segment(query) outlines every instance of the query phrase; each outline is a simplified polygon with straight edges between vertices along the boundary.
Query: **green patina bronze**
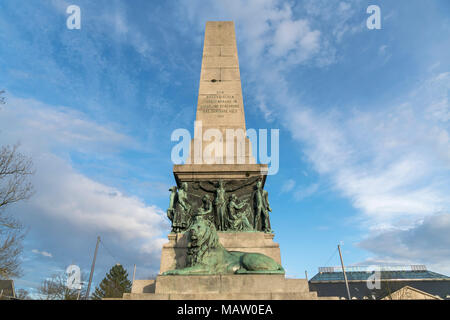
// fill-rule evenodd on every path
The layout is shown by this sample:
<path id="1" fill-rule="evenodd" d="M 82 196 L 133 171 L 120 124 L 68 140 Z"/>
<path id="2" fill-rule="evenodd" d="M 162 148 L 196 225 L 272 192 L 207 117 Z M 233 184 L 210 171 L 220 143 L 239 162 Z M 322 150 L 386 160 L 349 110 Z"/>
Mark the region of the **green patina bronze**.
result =
<path id="1" fill-rule="evenodd" d="M 231 230 L 236 231 L 252 231 L 253 227 L 247 218 L 251 215 L 251 211 L 248 205 L 248 201 L 244 200 L 241 203 L 235 194 L 232 194 L 229 199 L 228 205 L 228 209 L 229 215 L 227 220 L 227 224 Z M 245 207 L 248 207 L 244 210 L 241 210 Z"/>
<path id="2" fill-rule="evenodd" d="M 272 210 L 270 207 L 268 199 L 268 192 L 262 188 L 262 184 L 261 180 L 258 180 L 254 188 L 255 190 L 252 197 L 254 202 L 254 223 L 253 225 L 256 230 L 261 230 L 268 233 L 272 232 L 270 225 L 269 214 Z"/>
<path id="3" fill-rule="evenodd" d="M 176 233 L 185 232 L 193 222 L 194 213 L 204 215 L 215 227 L 220 232 L 256 232 L 260 231 L 268 233 L 273 232 L 270 225 L 270 219 L 269 214 L 272 210 L 269 205 L 268 192 L 263 187 L 261 178 L 251 178 L 244 180 L 187 182 L 182 182 L 180 187 L 174 186 L 168 190 L 171 191 L 169 207 L 166 214 L 172 223 L 172 232 Z"/>
<path id="4" fill-rule="evenodd" d="M 265 255 L 258 253 L 249 253 L 233 251 L 227 251 L 219 242 L 219 238 L 215 226 L 208 218 L 205 212 L 208 201 L 205 198 L 205 206 L 199 210 L 195 216 L 192 223 L 187 232 L 189 237 L 187 257 L 187 267 L 179 269 L 170 270 L 163 273 L 163 275 L 226 274 L 241 274 L 252 273 L 275 274 L 284 274 L 284 269 L 273 259 Z"/>
<path id="5" fill-rule="evenodd" d="M 188 184 L 184 181 L 178 191 L 176 186 L 171 187 L 168 191 L 171 191 L 169 207 L 167 211 L 167 217 L 171 220 L 172 224 L 172 232 L 177 233 L 187 229 L 191 222 L 191 214 L 192 206 L 188 198 Z"/>

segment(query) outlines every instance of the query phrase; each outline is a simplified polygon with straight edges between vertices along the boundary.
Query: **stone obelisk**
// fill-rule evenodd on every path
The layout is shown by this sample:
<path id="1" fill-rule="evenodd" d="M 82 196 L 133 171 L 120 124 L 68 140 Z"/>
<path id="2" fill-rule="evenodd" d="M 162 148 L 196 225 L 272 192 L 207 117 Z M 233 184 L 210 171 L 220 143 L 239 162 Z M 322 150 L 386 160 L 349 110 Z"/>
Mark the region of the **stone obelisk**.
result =
<path id="1" fill-rule="evenodd" d="M 248 210 L 253 211 L 253 194 L 259 180 L 263 189 L 266 178 L 267 164 L 256 164 L 251 151 L 251 144 L 245 133 L 246 127 L 234 23 L 230 21 L 208 21 L 206 24 L 196 117 L 194 132 L 187 164 L 175 165 L 173 170 L 178 190 L 177 198 L 190 205 L 189 213 L 181 206 L 174 205 L 173 211 L 182 211 L 187 216 L 195 214 L 195 210 L 202 207 L 205 195 L 210 199 L 214 218 L 221 242 L 229 250 L 264 253 L 281 264 L 279 245 L 273 242 L 274 233 L 252 232 L 238 232 L 227 227 L 220 217 L 229 215 L 228 209 L 229 197 L 234 194 L 239 200 L 248 201 Z M 177 222 L 176 216 L 173 220 L 174 230 L 169 236 L 170 242 L 163 247 L 160 272 L 164 272 L 177 266 L 182 267 L 185 263 L 183 252 L 187 250 L 187 240 L 183 232 L 183 222 L 187 225 L 189 221 Z M 219 182 L 223 183 L 223 205 L 218 204 L 217 195 Z M 254 224 L 254 212 L 248 214 L 249 224 Z M 263 226 L 257 225 L 254 231 L 261 231 Z M 214 140 L 214 134 L 220 135 L 221 139 Z M 211 146 L 215 147 L 215 152 L 208 152 Z"/>
<path id="2" fill-rule="evenodd" d="M 252 176 L 261 176 L 264 180 L 267 172 L 267 165 L 261 164 L 256 164 L 252 152 L 252 146 L 246 135 L 245 117 L 238 57 L 234 23 L 230 21 L 208 21 L 206 24 L 202 63 L 194 135 L 191 143 L 189 155 L 185 165 L 174 165 L 174 174 L 178 183 L 188 179 L 205 180 L 213 178 L 220 179 L 243 179 Z M 219 133 L 220 138 L 216 138 Z"/>

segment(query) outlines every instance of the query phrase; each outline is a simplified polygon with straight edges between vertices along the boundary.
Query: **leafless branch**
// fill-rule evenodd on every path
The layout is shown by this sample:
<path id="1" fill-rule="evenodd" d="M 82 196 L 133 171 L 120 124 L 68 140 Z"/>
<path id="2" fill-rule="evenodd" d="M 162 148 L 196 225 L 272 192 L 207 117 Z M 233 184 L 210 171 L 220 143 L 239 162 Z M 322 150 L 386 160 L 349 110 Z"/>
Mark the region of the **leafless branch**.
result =
<path id="1" fill-rule="evenodd" d="M 76 300 L 80 297 L 84 297 L 86 289 L 85 282 L 82 280 L 86 278 L 86 274 L 82 273 L 81 276 L 82 285 L 81 292 L 76 289 L 69 289 L 67 286 L 67 274 L 64 272 L 53 274 L 50 278 L 43 281 L 41 285 L 38 289 L 38 293 L 41 300 Z"/>
<path id="2" fill-rule="evenodd" d="M 27 199 L 33 194 L 33 188 L 30 182 L 28 181 L 28 177 L 34 173 L 31 159 L 17 152 L 18 145 L 14 145 L 13 147 L 9 146 L 2 146 L 0 149 L 0 209 L 10 204 Z"/>
<path id="3" fill-rule="evenodd" d="M 6 214 L 5 209 L 10 205 L 29 198 L 33 193 L 33 188 L 28 179 L 33 172 L 31 159 L 23 155 L 17 151 L 18 145 L 13 146 L 4 146 L 0 147 L 0 279 L 8 279 L 21 275 L 20 264 L 20 255 L 22 252 L 22 241 L 25 235 L 24 228 L 20 222 L 12 217 L 11 214 Z"/>

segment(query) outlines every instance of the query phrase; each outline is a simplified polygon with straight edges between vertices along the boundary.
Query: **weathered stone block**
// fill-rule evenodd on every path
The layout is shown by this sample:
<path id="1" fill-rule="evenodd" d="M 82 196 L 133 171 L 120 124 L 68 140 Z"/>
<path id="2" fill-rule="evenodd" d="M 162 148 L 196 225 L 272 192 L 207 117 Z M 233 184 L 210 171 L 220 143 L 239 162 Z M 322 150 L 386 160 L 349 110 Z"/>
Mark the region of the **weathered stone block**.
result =
<path id="1" fill-rule="evenodd" d="M 150 280 L 135 280 L 132 285 L 131 293 L 153 293 L 155 292 L 155 288 L 156 280 L 152 279 Z"/>
<path id="2" fill-rule="evenodd" d="M 316 292 L 309 292 L 307 279 L 285 279 L 283 275 L 246 274 L 248 275 L 212 275 L 195 276 L 191 275 L 187 276 L 158 276 L 156 280 L 156 289 L 154 293 L 146 292 L 137 292 L 137 288 L 147 288 L 150 280 L 136 280 L 133 286 L 132 293 L 124 295 L 124 299 L 141 300 L 156 300 L 160 299 L 179 300 L 268 300 L 276 299 L 289 300 L 317 299 Z"/>

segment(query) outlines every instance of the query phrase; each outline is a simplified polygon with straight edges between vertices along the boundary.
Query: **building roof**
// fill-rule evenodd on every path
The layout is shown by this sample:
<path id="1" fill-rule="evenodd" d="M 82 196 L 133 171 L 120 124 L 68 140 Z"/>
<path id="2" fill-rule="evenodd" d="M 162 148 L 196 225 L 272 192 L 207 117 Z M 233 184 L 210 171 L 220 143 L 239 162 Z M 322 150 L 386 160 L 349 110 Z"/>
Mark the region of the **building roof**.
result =
<path id="1" fill-rule="evenodd" d="M 450 277 L 434 272 L 426 270 L 412 271 L 402 270 L 394 271 L 379 271 L 380 275 L 380 280 L 449 280 L 450 282 Z M 309 281 L 312 283 L 335 282 L 344 282 L 344 276 L 342 272 L 319 272 Z M 374 272 L 360 271 L 349 271 L 351 272 L 346 272 L 346 274 L 348 281 L 365 281 L 369 280 L 369 277 L 373 276 Z"/>
<path id="2" fill-rule="evenodd" d="M 433 295 L 431 294 L 410 286 L 405 286 L 400 289 L 388 294 L 381 298 L 383 300 L 418 300 L 418 299 L 422 300 L 426 299 L 437 300 L 443 300 L 442 298 L 437 295 Z"/>
<path id="3" fill-rule="evenodd" d="M 428 270 L 425 265 L 391 266 L 353 266 L 345 267 L 346 274 L 348 281 L 348 285 L 352 298 L 359 299 L 379 299 L 384 297 L 397 291 L 396 295 L 403 299 L 406 295 L 415 296 L 420 296 L 419 290 L 433 296 L 438 296 L 442 299 L 450 299 L 450 277 Z M 347 298 L 347 292 L 343 273 L 341 267 L 321 267 L 318 272 L 309 282 L 310 291 L 316 291 L 319 297 L 336 297 Z M 405 288 L 402 292 L 398 290 Z"/>

